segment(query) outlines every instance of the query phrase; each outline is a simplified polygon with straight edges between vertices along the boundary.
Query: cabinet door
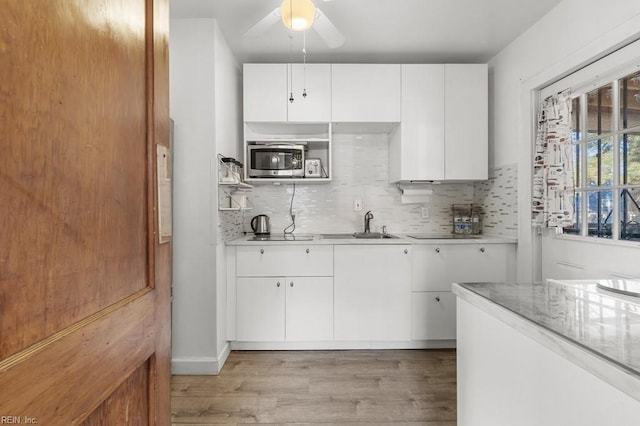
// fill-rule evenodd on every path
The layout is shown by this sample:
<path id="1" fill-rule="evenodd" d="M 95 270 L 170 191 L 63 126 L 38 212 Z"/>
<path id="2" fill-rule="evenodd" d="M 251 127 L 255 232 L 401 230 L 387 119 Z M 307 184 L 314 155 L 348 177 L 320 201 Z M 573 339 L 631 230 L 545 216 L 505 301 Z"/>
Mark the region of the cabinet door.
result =
<path id="1" fill-rule="evenodd" d="M 444 99 L 445 95 L 444 82 L 444 64 L 423 64 L 409 65 L 403 64 L 402 69 L 402 119 L 399 137 L 390 139 L 390 182 L 417 180 L 444 180 L 444 143 L 445 139 L 444 128 Z"/>
<path id="2" fill-rule="evenodd" d="M 467 248 L 469 252 L 464 255 L 468 260 L 468 267 L 452 275 L 453 282 L 498 282 L 513 281 L 515 278 L 515 244 L 475 244 Z"/>
<path id="3" fill-rule="evenodd" d="M 331 64 L 332 80 L 332 122 L 401 122 L 401 66 L 397 64 Z"/>
<path id="4" fill-rule="evenodd" d="M 255 277 L 268 276 L 333 276 L 333 245 L 291 245 L 287 246 L 275 245 L 265 245 L 263 246 L 242 246 L 237 248 L 237 263 L 236 270 L 237 276 Z"/>
<path id="5" fill-rule="evenodd" d="M 291 79 L 288 86 L 292 89 L 294 100 L 292 103 L 288 102 L 288 121 L 293 122 L 331 122 L 331 64 L 290 64 L 290 71 Z M 303 90 L 306 89 L 307 96 L 303 97 Z"/>
<path id="6" fill-rule="evenodd" d="M 366 245 L 348 246 L 335 246 L 334 253 L 334 304 L 334 335 L 336 340 L 349 341 L 405 341 L 410 339 L 411 298 L 410 300 L 411 246 L 395 245 Z"/>
<path id="7" fill-rule="evenodd" d="M 467 243 L 465 244 L 430 244 L 414 246 L 414 255 L 412 285 L 412 291 L 451 291 L 451 283 L 456 282 L 500 282 L 513 280 L 515 276 L 515 246 L 511 244 L 493 244 Z"/>
<path id="8" fill-rule="evenodd" d="M 333 341 L 333 277 L 287 277 L 286 284 L 286 341 Z"/>
<path id="9" fill-rule="evenodd" d="M 445 64 L 445 180 L 467 180 L 472 179 L 483 180 L 488 178 L 488 73 L 486 64 Z"/>
<path id="10" fill-rule="evenodd" d="M 245 122 L 282 122 L 287 121 L 287 106 L 289 96 L 287 78 L 287 64 L 244 64 L 243 69 L 243 109 Z"/>
<path id="11" fill-rule="evenodd" d="M 450 292 L 414 292 L 412 295 L 412 340 L 451 340 L 456 339 L 456 303 L 455 296 Z"/>
<path id="12" fill-rule="evenodd" d="M 236 312 L 237 328 L 236 337 L 238 341 L 266 341 L 271 342 L 284 341 L 285 337 L 285 277 L 275 277 L 271 278 L 237 278 L 237 293 Z"/>

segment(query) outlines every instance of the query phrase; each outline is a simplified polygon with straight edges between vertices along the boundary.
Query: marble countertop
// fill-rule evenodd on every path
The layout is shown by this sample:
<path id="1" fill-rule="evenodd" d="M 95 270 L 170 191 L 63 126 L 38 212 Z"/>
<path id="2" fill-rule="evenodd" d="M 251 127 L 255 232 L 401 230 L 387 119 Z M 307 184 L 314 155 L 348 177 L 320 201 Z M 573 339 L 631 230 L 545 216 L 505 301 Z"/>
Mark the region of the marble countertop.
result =
<path id="1" fill-rule="evenodd" d="M 619 387 L 627 388 L 629 376 L 640 380 L 640 299 L 603 290 L 597 287 L 597 280 L 549 280 L 541 283 L 471 283 L 453 284 L 453 292 L 459 297 L 505 321 L 504 308 L 549 333 L 542 340 L 549 343 L 549 335 L 558 337 L 583 351 L 575 351 L 566 345 L 563 350 L 555 341 L 547 345 L 551 349 L 564 355 L 571 353 L 575 360 L 580 357 L 577 363 L 596 374 L 618 382 Z M 619 377 L 614 377 L 592 362 L 591 358 L 582 356 L 580 352 L 584 352 L 621 370 L 624 374 Z M 520 328 L 528 328 L 530 337 L 539 338 L 541 333 L 531 333 L 531 327 L 522 324 Z M 635 381 L 636 390 L 632 390 L 640 400 L 640 389 Z M 510 325 L 519 328 L 512 320 Z"/>
<path id="2" fill-rule="evenodd" d="M 371 239 L 341 238 L 334 238 L 324 236 L 326 235 L 333 235 L 328 233 L 326 234 L 296 234 L 292 236 L 285 236 L 282 241 L 253 241 L 254 234 L 247 234 L 225 243 L 230 246 L 287 244 L 304 245 L 361 245 L 382 244 L 395 245 L 418 244 L 495 244 L 516 243 L 517 239 L 485 235 L 481 235 L 474 238 L 462 238 L 448 239 L 444 238 L 422 239 L 417 239 L 410 237 L 406 234 L 390 234 L 398 238 Z M 271 234 L 274 236 L 283 237 L 283 234 Z M 436 233 L 433 237 L 437 237 Z"/>

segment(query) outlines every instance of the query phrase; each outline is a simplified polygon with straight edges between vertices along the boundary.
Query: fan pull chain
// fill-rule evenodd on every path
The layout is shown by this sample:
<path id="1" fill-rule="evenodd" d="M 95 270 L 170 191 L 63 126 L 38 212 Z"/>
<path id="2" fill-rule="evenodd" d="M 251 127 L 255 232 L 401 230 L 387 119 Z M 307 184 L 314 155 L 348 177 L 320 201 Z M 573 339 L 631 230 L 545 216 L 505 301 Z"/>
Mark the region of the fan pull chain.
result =
<path id="1" fill-rule="evenodd" d="M 293 88 L 293 64 L 292 60 L 293 52 L 293 28 L 292 21 L 293 15 L 292 10 L 293 12 L 293 6 L 292 4 L 293 0 L 289 0 L 290 22 L 290 32 L 289 36 L 290 40 L 290 56 L 289 61 L 291 70 L 289 74 L 290 94 L 288 99 L 290 103 L 294 103 Z"/>
<path id="2" fill-rule="evenodd" d="M 306 83 L 306 35 L 306 31 L 304 31 L 303 34 L 303 51 L 302 49 L 303 55 L 303 90 L 302 94 L 303 98 L 307 98 Z"/>

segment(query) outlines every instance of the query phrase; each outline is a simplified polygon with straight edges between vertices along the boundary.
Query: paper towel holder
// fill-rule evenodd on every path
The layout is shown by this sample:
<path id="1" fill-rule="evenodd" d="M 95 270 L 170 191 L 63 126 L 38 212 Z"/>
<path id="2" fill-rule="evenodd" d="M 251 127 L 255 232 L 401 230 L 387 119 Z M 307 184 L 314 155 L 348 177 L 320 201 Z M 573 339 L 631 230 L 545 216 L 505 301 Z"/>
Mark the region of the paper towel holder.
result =
<path id="1" fill-rule="evenodd" d="M 397 183 L 396 186 L 402 195 L 431 195 L 434 191 L 429 187 L 416 186 L 416 184 L 421 184 L 430 185 L 436 182 L 430 181 L 410 181 L 403 183 Z"/>

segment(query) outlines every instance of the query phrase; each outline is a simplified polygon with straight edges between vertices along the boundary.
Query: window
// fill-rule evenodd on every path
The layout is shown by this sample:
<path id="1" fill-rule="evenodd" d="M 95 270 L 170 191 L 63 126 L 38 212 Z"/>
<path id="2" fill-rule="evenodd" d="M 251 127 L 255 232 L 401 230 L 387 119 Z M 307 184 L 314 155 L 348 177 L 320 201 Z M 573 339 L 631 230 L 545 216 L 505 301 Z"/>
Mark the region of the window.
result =
<path id="1" fill-rule="evenodd" d="M 564 229 L 564 233 L 599 238 L 618 240 L 640 241 L 640 71 L 602 84 L 581 93 L 574 93 L 572 101 L 572 125 L 575 184 L 576 195 L 575 200 L 576 224 L 572 227 Z"/>

